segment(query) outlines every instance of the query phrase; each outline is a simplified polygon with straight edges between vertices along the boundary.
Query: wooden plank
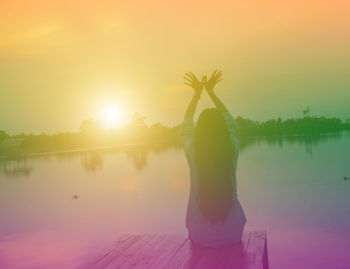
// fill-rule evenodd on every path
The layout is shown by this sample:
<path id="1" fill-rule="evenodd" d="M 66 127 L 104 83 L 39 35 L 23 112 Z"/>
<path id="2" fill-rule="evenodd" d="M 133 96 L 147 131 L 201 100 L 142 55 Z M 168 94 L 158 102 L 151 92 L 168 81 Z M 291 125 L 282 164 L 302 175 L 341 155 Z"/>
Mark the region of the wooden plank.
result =
<path id="1" fill-rule="evenodd" d="M 117 250 L 121 248 L 123 244 L 130 244 L 134 243 L 129 241 L 133 238 L 129 236 L 131 235 L 124 235 L 120 237 L 115 241 L 106 247 L 105 247 L 100 250 L 86 261 L 80 266 L 76 269 L 98 268 L 98 264 L 103 260 L 107 258 L 110 254 Z M 132 239 L 135 240 L 136 238 Z"/>
<path id="2" fill-rule="evenodd" d="M 126 249 L 127 249 L 141 240 L 143 236 L 141 235 L 136 235 L 138 236 L 132 235 L 128 235 L 130 236 L 125 236 L 123 240 L 118 242 L 120 243 L 115 247 L 115 249 L 114 250 L 107 253 L 106 254 L 99 257 L 92 263 L 87 267 L 85 268 L 92 269 L 99 269 L 104 268 L 114 260 L 115 260 L 119 257 L 123 256 Z"/>
<path id="3" fill-rule="evenodd" d="M 216 248 L 199 247 L 195 245 L 189 240 L 185 243 L 182 247 L 169 261 L 164 268 L 192 269 L 199 268 L 203 269 L 208 268 L 238 268 L 242 269 L 246 268 L 244 251 L 248 248 L 248 246 L 250 239 L 250 233 L 245 233 L 242 238 L 242 242 L 232 247 L 215 249 Z"/>
<path id="4" fill-rule="evenodd" d="M 154 248 L 161 242 L 162 238 L 156 235 L 146 235 L 142 238 L 142 242 L 139 242 L 139 244 L 130 248 L 123 253 L 123 258 L 122 256 L 119 260 L 115 260 L 111 263 L 105 268 L 115 268 L 115 265 L 117 265 L 119 269 L 126 268 L 132 268 L 137 265 L 138 261 L 142 261 L 145 254 L 145 250 L 149 248 Z"/>
<path id="5" fill-rule="evenodd" d="M 263 269 L 264 262 L 264 257 L 267 259 L 267 251 L 265 256 L 266 238 L 266 232 L 264 231 L 253 231 L 255 232 L 251 232 L 249 244 L 247 249 L 245 252 L 246 259 L 248 264 L 249 264 L 249 268 L 256 269 L 256 268 L 261 269 Z M 268 268 L 268 264 L 265 264 L 265 268 Z M 266 261 L 265 263 L 267 263 L 267 260 Z"/>
<path id="6" fill-rule="evenodd" d="M 189 265 L 188 258 L 190 256 L 191 252 L 191 246 L 192 244 L 190 240 L 188 238 L 179 250 L 175 253 L 174 254 L 165 265 L 164 268 L 177 268 L 182 269 L 189 268 L 188 265 Z"/>
<path id="7" fill-rule="evenodd" d="M 153 240 L 145 244 L 143 248 L 138 249 L 137 253 L 126 262 L 122 265 L 117 268 L 126 269 L 130 268 L 137 269 L 154 268 L 154 263 L 158 260 L 164 258 L 166 259 L 170 257 L 178 247 L 182 244 L 185 239 L 184 236 L 173 235 L 156 235 Z"/>
<path id="8" fill-rule="evenodd" d="M 263 255 L 263 269 L 269 269 L 268 255 L 267 242 L 267 237 L 266 237 L 265 238 L 264 252 Z M 266 235 L 265 233 L 265 237 Z"/>
<path id="9" fill-rule="evenodd" d="M 204 253 L 201 253 L 201 248 L 199 248 L 199 254 L 201 257 L 198 264 L 192 269 L 198 269 L 203 268 L 203 269 L 216 267 L 215 266 L 216 263 L 218 268 L 223 268 L 223 269 L 227 268 L 245 268 L 244 265 L 244 244 L 241 242 L 233 246 L 221 248 L 208 248 L 208 254 Z M 237 266 L 238 267 L 233 267 L 233 265 Z"/>
<path id="10" fill-rule="evenodd" d="M 143 247 L 136 250 L 135 255 L 129 258 L 126 262 L 121 265 L 117 264 L 120 269 L 135 268 L 133 269 L 142 268 L 146 268 L 150 266 L 150 264 L 154 262 L 160 255 L 164 254 L 163 251 L 166 246 L 176 239 L 172 236 L 168 236 L 154 235 L 153 240 L 149 240 Z"/>
<path id="11" fill-rule="evenodd" d="M 267 245 L 266 240 L 266 232 L 262 231 L 244 233 L 241 242 L 233 246 L 221 248 L 200 247 L 195 245 L 184 235 L 131 235 L 125 236 L 119 240 L 108 250 L 104 254 L 99 256 L 89 267 L 83 268 L 98 269 L 152 269 L 210 269 L 214 268 L 227 269 L 268 269 Z"/>
<path id="12" fill-rule="evenodd" d="M 220 249 L 218 249 L 219 252 L 218 257 L 222 262 L 223 263 L 222 268 L 225 269 L 230 269 L 237 268 L 241 269 L 248 268 L 248 266 L 247 261 L 245 257 L 245 252 L 248 247 L 249 244 L 251 239 L 251 233 L 250 232 L 244 234 L 240 243 L 236 244 L 233 246 Z"/>
<path id="13" fill-rule="evenodd" d="M 169 238 L 171 240 L 167 240 L 165 245 L 162 247 L 161 251 L 152 262 L 151 261 L 147 267 L 144 268 L 151 269 L 164 269 L 166 264 L 173 255 L 185 244 L 187 240 L 189 240 L 187 236 L 181 235 L 174 235 L 173 237 Z"/>
<path id="14" fill-rule="evenodd" d="M 156 235 L 141 235 L 141 238 L 134 244 L 129 247 L 122 249 L 121 256 L 119 253 L 115 255 L 113 255 L 113 259 L 104 267 L 102 268 L 107 269 L 112 269 L 119 268 L 130 259 L 137 255 L 143 248 L 145 246 L 148 244 L 153 244 L 153 242 L 157 240 L 157 239 Z"/>

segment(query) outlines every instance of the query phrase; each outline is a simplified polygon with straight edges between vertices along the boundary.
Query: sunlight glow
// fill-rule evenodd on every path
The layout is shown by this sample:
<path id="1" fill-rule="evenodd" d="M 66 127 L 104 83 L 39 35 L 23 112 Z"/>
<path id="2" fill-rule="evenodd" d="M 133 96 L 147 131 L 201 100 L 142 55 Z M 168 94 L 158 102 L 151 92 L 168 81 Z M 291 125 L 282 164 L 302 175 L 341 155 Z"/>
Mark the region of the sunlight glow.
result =
<path id="1" fill-rule="evenodd" d="M 105 105 L 102 112 L 101 124 L 102 122 L 102 127 L 106 129 L 118 127 L 121 127 L 124 121 L 123 116 L 123 111 L 121 107 L 116 105 Z"/>

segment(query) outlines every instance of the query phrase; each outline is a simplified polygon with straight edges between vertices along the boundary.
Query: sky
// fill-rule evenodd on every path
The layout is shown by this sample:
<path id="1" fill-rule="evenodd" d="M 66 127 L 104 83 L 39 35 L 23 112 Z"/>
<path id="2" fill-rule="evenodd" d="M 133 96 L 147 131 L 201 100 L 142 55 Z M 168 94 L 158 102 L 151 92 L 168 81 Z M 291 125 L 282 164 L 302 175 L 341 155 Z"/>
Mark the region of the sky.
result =
<path id="1" fill-rule="evenodd" d="M 262 120 L 280 117 L 285 118 L 302 116 L 302 110 L 309 104 L 311 108 L 311 115 L 350 118 L 349 102 L 350 98 L 350 2 L 346 0 L 295 0 L 199 1 L 131 0 L 127 1 L 87 0 L 0 0 L 0 129 L 12 134 L 29 133 L 77 131 L 83 119 L 93 118 L 103 121 L 110 110 L 115 109 L 119 114 L 119 126 L 127 123 L 134 111 L 145 115 L 147 124 L 160 123 L 171 126 L 181 123 L 187 105 L 194 92 L 183 81 L 184 73 L 191 71 L 199 76 L 209 75 L 216 69 L 222 70 L 223 78 L 216 90 L 233 115 Z M 213 105 L 205 94 L 200 101 L 197 114 L 203 109 Z"/>

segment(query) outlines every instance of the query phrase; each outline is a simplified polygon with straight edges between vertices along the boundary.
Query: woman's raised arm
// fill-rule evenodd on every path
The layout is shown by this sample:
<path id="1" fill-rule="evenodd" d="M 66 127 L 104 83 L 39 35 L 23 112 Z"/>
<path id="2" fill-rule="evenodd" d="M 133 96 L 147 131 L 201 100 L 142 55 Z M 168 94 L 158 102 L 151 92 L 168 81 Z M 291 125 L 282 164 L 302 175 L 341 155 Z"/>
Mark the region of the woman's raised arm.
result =
<path id="1" fill-rule="evenodd" d="M 193 119 L 197 105 L 199 99 L 201 95 L 204 85 L 204 77 L 201 83 L 198 79 L 192 72 L 188 72 L 190 73 L 186 73 L 185 77 L 184 77 L 186 81 L 185 84 L 191 86 L 195 92 L 195 93 L 192 98 L 192 99 L 187 108 L 185 114 L 184 119 Z"/>
<path id="2" fill-rule="evenodd" d="M 222 72 L 216 70 L 212 75 L 209 80 L 205 83 L 206 90 L 208 94 L 212 100 L 215 105 L 217 109 L 223 112 L 228 112 L 228 110 L 221 100 L 217 97 L 214 91 L 214 88 L 217 83 L 221 81 Z"/>
<path id="3" fill-rule="evenodd" d="M 238 154 L 239 148 L 239 141 L 237 137 L 236 129 L 237 129 L 235 120 L 221 100 L 218 98 L 214 92 L 214 88 L 216 84 L 220 81 L 221 81 L 221 77 L 222 73 L 216 70 L 208 81 L 205 83 L 206 89 L 210 97 L 214 103 L 217 109 L 221 111 L 224 118 L 226 122 L 227 126 L 230 136 L 230 138 L 235 147 L 235 151 L 237 155 Z"/>

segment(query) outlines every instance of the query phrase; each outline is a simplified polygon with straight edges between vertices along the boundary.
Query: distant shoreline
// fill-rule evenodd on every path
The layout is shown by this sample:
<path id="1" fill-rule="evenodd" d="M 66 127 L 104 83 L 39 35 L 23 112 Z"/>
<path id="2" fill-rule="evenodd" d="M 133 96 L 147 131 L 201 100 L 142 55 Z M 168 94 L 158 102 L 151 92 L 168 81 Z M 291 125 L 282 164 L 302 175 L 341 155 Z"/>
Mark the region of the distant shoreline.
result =
<path id="1" fill-rule="evenodd" d="M 15 152 L 11 154 L 5 155 L 1 155 L 0 151 L 0 160 L 20 159 L 25 158 L 53 155 L 71 154 L 78 153 L 91 153 L 101 151 L 135 149 L 145 148 L 147 150 L 152 150 L 152 148 L 165 148 L 176 147 L 181 148 L 181 144 L 177 143 L 164 143 L 164 141 L 159 141 L 158 140 L 159 144 L 135 143 L 131 143 L 119 145 L 111 145 L 90 147 L 86 147 L 74 149 L 69 149 L 49 151 L 37 152 L 29 152 L 23 153 Z M 314 141 L 326 139 L 328 137 L 336 136 L 345 133 L 350 133 L 350 130 L 343 130 L 341 131 L 325 132 L 317 134 L 313 133 L 299 134 L 286 134 L 264 135 L 250 135 L 239 138 L 243 147 L 244 147 L 250 144 L 259 139 L 266 140 L 270 140 L 291 139 L 295 139 L 303 141 L 313 140 Z"/>
<path id="2" fill-rule="evenodd" d="M 132 122 L 123 129 L 115 129 L 105 130 L 101 128 L 99 122 L 93 119 L 85 120 L 82 124 L 78 132 L 69 132 L 50 135 L 44 133 L 39 135 L 27 134 L 23 134 L 11 136 L 0 130 L 0 159 L 13 158 L 24 156 L 38 156 L 54 154 L 64 154 L 126 148 L 143 145 L 149 149 L 156 149 L 168 147 L 180 147 L 182 143 L 181 130 L 182 124 L 171 127 L 165 126 L 159 123 L 147 126 L 144 121 L 145 117 L 140 116 L 134 118 Z M 240 116 L 236 117 L 237 131 L 237 136 L 241 140 L 243 147 L 251 142 L 247 140 L 262 139 L 277 139 L 286 138 L 297 139 L 314 137 L 317 141 L 332 134 L 339 134 L 344 131 L 350 131 L 350 119 L 343 121 L 337 118 L 331 118 L 310 116 L 309 110 L 305 110 L 303 118 L 293 118 L 282 120 L 280 117 L 262 122 L 247 119 Z"/>
<path id="3" fill-rule="evenodd" d="M 102 146 L 87 148 L 83 148 L 70 150 L 54 151 L 49 152 L 29 153 L 25 154 L 25 157 L 32 157 L 48 155 L 53 155 L 75 153 L 90 152 L 103 150 L 107 150 L 122 149 L 132 147 L 144 146 L 146 144 L 142 143 L 138 143 L 140 144 L 130 144 L 111 146 Z"/>

